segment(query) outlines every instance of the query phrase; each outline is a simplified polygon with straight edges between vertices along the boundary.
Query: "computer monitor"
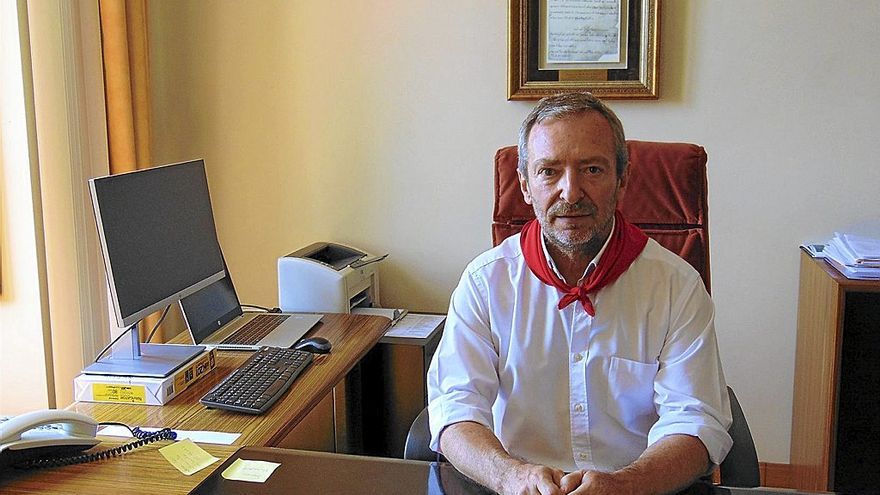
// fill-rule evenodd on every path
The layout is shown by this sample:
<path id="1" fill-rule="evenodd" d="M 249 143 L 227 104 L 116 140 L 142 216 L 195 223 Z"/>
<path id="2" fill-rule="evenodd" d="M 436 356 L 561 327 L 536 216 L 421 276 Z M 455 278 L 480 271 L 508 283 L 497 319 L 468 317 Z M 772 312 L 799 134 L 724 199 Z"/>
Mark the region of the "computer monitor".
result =
<path id="1" fill-rule="evenodd" d="M 222 278 L 225 274 L 224 262 L 216 232 L 203 159 L 185 162 L 92 179 L 89 183 L 115 317 L 119 326 L 126 327 Z M 132 363 L 108 362 L 107 374 L 129 374 L 145 376 L 163 376 L 177 368 L 171 362 L 160 370 L 143 369 L 161 354 L 180 351 L 191 357 L 202 351 L 198 346 L 140 345 L 133 329 L 132 337 L 142 351 L 143 356 L 132 356 Z M 97 373 L 106 366 L 91 365 L 86 372 Z M 117 370 L 117 364 L 126 367 L 126 371 Z M 180 366 L 190 358 L 181 358 Z"/>

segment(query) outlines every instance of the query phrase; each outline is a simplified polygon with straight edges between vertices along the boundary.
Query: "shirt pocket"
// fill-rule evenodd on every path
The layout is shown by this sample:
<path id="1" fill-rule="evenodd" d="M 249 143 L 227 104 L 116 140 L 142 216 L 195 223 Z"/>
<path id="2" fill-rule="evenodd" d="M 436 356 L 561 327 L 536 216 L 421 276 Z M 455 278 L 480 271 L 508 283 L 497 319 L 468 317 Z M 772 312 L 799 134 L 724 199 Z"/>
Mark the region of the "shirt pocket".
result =
<path id="1" fill-rule="evenodd" d="M 657 415 L 654 403 L 654 380 L 659 369 L 659 363 L 644 363 L 618 357 L 612 355 L 608 375 L 608 394 L 606 398 L 606 411 L 627 430 L 637 434 L 646 435 L 650 428 L 656 421 Z"/>

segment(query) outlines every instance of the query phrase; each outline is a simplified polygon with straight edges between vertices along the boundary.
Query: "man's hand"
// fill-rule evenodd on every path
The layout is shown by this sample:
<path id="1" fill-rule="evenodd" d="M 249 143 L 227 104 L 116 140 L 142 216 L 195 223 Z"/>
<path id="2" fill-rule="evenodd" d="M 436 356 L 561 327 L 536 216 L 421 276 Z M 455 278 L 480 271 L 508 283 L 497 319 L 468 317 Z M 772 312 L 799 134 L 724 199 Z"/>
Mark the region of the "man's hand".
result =
<path id="1" fill-rule="evenodd" d="M 560 481 L 560 489 L 564 494 L 568 494 L 574 492 L 581 484 L 586 471 L 580 470 L 564 475 Z"/>
<path id="2" fill-rule="evenodd" d="M 564 489 L 570 489 L 564 492 L 573 495 L 624 495 L 636 493 L 633 487 L 622 477 L 614 474 L 595 471 L 579 471 L 568 474 L 562 481 Z M 574 484 L 574 488 L 570 487 Z"/>
<path id="3" fill-rule="evenodd" d="M 442 432 L 440 442 L 444 455 L 462 473 L 481 484 L 503 495 L 603 495 L 607 494 L 634 495 L 654 493 L 674 493 L 692 483 L 709 467 L 709 458 L 706 449 L 698 438 L 685 435 L 671 435 L 663 438 L 651 446 L 632 464 L 612 473 L 593 471 L 577 471 L 565 475 L 561 470 L 525 462 L 510 455 L 491 431 L 483 425 L 468 421 L 451 424 Z"/>
<path id="4" fill-rule="evenodd" d="M 564 474 L 561 470 L 551 468 L 546 466 L 523 463 L 512 469 L 503 475 L 501 488 L 498 492 L 502 495 L 563 495 L 569 492 L 560 490 L 560 484 Z"/>
<path id="5" fill-rule="evenodd" d="M 459 422 L 446 427 L 441 435 L 440 441 L 443 454 L 462 473 L 481 484 L 503 495 L 564 495 L 568 492 L 559 488 L 564 475 L 561 470 L 541 465 L 532 464 L 513 457 L 505 450 L 500 442 L 488 428 L 483 425 L 472 422 Z M 572 484 L 570 489 L 578 485 Z"/>
<path id="6" fill-rule="evenodd" d="M 612 473 L 607 473 L 596 471 L 577 471 L 564 476 L 560 482 L 560 486 L 563 492 L 573 495 L 636 495 L 658 493 L 674 493 L 694 482 L 708 467 L 708 454 L 700 439 L 685 435 L 672 435 L 662 439 L 650 447 L 632 464 Z"/>

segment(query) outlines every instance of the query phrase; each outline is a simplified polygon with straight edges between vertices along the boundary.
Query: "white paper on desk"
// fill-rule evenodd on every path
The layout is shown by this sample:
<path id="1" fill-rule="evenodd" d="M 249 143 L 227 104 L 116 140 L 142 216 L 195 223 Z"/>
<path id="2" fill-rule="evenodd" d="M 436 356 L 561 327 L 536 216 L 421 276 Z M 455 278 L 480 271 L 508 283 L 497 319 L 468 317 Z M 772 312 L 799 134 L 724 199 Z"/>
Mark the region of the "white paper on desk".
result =
<path id="1" fill-rule="evenodd" d="M 230 445 L 236 441 L 241 434 L 209 431 L 197 431 L 173 430 L 177 435 L 177 440 L 189 439 L 197 443 L 208 443 L 215 444 Z M 98 432 L 99 435 L 132 438 L 131 432 L 126 427 L 115 425 L 109 425 L 101 428 Z M 154 432 L 160 430 L 160 428 L 151 428 L 145 427 L 140 430 L 147 432 Z"/>
<path id="2" fill-rule="evenodd" d="M 385 336 L 390 337 L 419 338 L 427 338 L 431 333 L 443 320 L 446 316 L 438 315 L 433 315 L 409 313 L 394 326 L 385 333 Z"/>

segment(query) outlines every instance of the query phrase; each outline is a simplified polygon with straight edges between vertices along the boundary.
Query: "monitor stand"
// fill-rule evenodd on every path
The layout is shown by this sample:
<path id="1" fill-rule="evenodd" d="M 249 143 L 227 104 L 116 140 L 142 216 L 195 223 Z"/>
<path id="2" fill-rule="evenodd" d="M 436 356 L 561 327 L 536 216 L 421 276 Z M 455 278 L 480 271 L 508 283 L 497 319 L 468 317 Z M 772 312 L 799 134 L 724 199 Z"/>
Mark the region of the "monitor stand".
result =
<path id="1" fill-rule="evenodd" d="M 205 346 L 197 345 L 158 344 L 140 344 L 137 326 L 135 325 L 127 332 L 128 336 L 123 338 L 117 344 L 122 344 L 127 338 L 130 342 L 125 351 L 117 352 L 115 344 L 109 355 L 84 368 L 83 372 L 89 374 L 162 378 L 166 377 L 200 354 L 205 350 Z"/>

